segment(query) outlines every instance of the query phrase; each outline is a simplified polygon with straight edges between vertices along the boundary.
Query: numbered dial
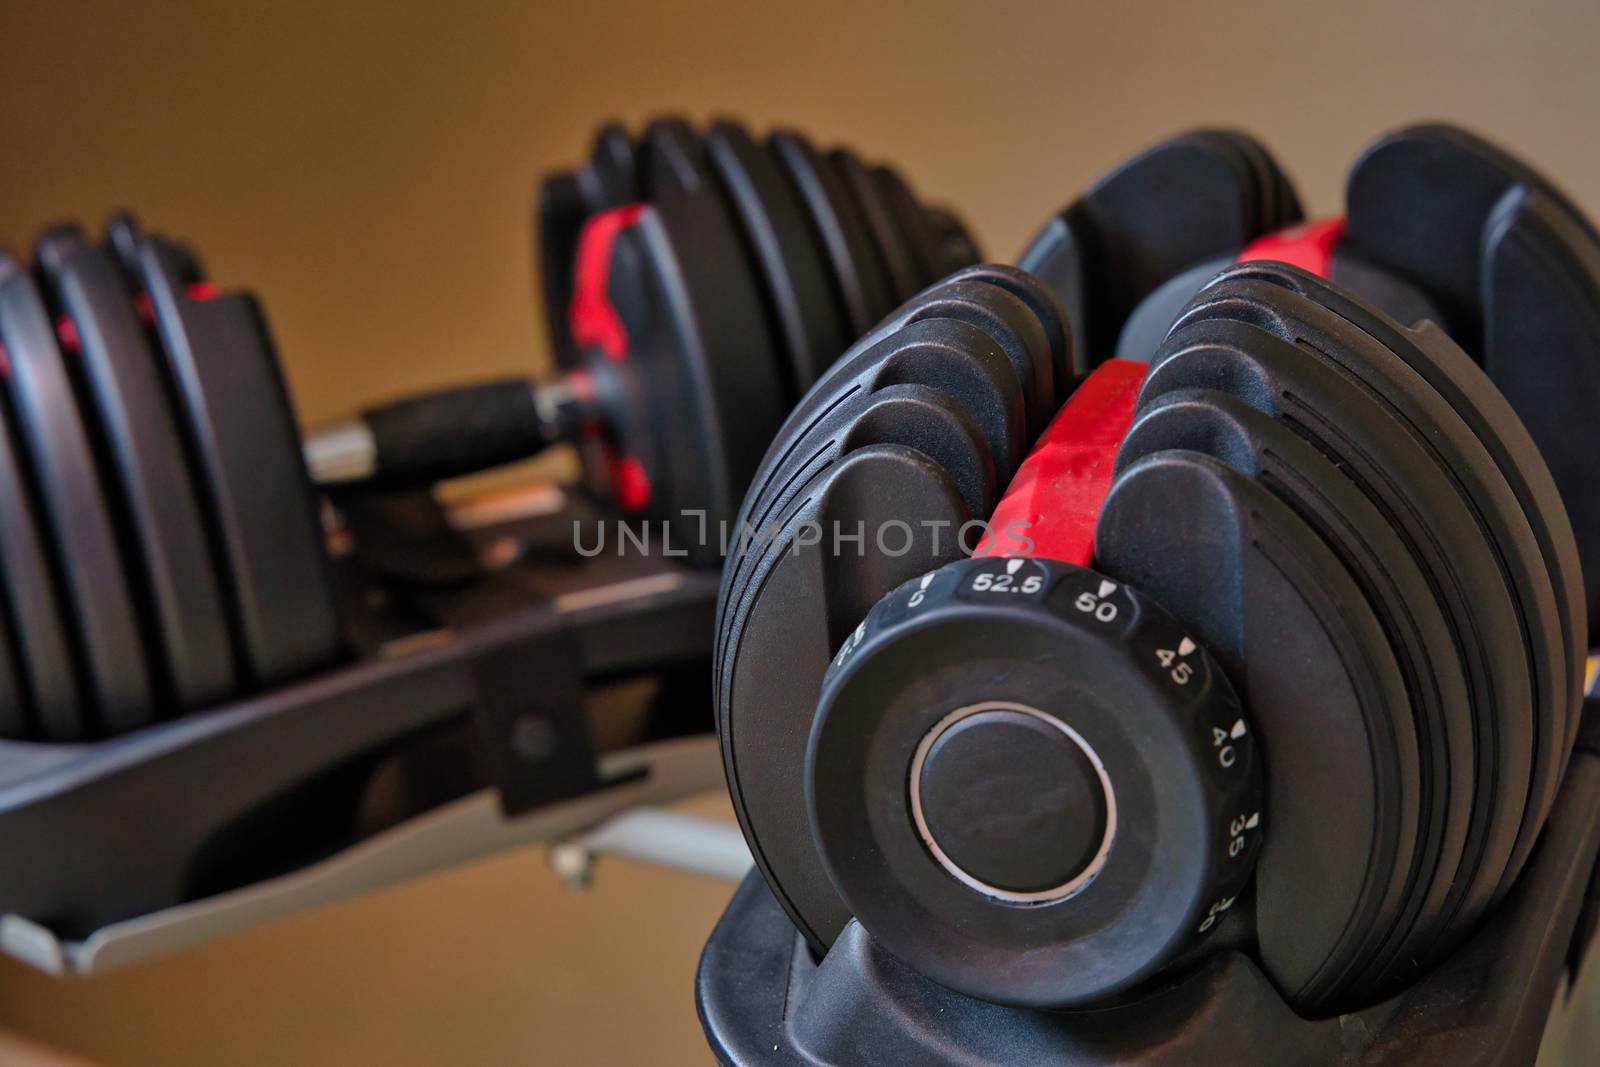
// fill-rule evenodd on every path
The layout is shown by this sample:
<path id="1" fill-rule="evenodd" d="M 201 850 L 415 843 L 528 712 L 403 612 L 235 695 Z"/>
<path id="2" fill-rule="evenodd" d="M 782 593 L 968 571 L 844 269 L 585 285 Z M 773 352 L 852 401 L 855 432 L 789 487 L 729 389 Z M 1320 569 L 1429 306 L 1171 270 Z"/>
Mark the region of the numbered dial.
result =
<path id="1" fill-rule="evenodd" d="M 1032 1007 L 1088 1004 L 1134 985 L 1213 930 L 1247 883 L 1264 828 L 1261 775 L 1248 720 L 1222 672 L 1171 616 L 1144 596 L 1090 570 L 1050 560 L 985 558 L 960 561 L 907 583 L 881 600 L 841 645 L 826 678 L 807 753 L 807 815 L 830 878 L 859 921 L 892 952 L 949 987 L 992 1000 Z"/>

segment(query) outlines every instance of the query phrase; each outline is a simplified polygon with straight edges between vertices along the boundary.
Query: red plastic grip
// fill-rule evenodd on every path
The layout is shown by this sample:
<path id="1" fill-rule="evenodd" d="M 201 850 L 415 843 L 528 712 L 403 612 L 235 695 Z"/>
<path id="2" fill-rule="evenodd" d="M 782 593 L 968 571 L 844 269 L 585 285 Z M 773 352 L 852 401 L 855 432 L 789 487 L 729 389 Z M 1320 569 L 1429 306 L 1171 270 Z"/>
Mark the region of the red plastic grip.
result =
<path id="1" fill-rule="evenodd" d="M 1240 251 L 1235 261 L 1266 260 L 1284 262 L 1324 278 L 1328 277 L 1333 251 L 1344 235 L 1345 220 L 1342 216 L 1323 220 L 1295 225 L 1255 240 Z"/>
<path id="2" fill-rule="evenodd" d="M 648 205 L 635 203 L 599 212 L 586 220 L 581 231 L 575 258 L 573 294 L 567 310 L 570 334 L 580 347 L 598 347 L 608 359 L 619 362 L 627 356 L 628 340 L 625 325 L 610 299 L 608 290 L 613 244 L 622 231 L 636 224 Z"/>
<path id="3" fill-rule="evenodd" d="M 995 509 L 986 532 L 974 556 L 1034 556 L 1060 560 L 1086 566 L 1092 562 L 1095 524 L 1110 486 L 1117 451 L 1132 422 L 1137 395 L 1147 367 L 1144 363 L 1114 358 L 1101 364 L 1077 387 L 1040 436 Z"/>

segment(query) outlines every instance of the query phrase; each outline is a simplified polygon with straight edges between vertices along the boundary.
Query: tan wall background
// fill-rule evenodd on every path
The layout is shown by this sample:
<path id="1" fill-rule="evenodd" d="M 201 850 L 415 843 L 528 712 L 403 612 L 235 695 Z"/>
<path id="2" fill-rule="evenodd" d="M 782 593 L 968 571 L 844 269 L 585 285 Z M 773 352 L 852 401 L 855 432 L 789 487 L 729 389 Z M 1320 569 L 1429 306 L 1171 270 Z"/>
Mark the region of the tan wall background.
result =
<path id="1" fill-rule="evenodd" d="M 529 246 L 529 205 L 535 174 L 579 158 L 598 119 L 638 121 L 663 109 L 793 124 L 899 162 L 922 192 L 959 207 L 996 258 L 1012 255 L 1043 217 L 1124 154 L 1196 123 L 1233 123 L 1263 135 L 1297 177 L 1312 210 L 1335 211 L 1348 162 L 1381 129 L 1422 117 L 1460 120 L 1534 159 L 1591 210 L 1599 209 L 1600 8 L 1591 0 L 1538 3 L 1064 3 L 792 4 L 623 2 L 572 6 L 391 3 L 58 3 L 0 0 L 0 242 L 25 246 L 37 226 L 62 217 L 96 219 L 120 204 L 196 242 L 219 281 L 254 286 L 265 298 L 304 420 L 319 420 L 380 396 L 455 379 L 544 366 Z M 104 981 L 61 987 L 0 963 L 0 1021 L 108 1063 L 696 1063 L 704 1060 L 688 981 L 697 951 L 727 892 L 713 883 L 618 864 L 593 897 L 562 898 L 531 852 L 504 858 L 263 930 Z"/>

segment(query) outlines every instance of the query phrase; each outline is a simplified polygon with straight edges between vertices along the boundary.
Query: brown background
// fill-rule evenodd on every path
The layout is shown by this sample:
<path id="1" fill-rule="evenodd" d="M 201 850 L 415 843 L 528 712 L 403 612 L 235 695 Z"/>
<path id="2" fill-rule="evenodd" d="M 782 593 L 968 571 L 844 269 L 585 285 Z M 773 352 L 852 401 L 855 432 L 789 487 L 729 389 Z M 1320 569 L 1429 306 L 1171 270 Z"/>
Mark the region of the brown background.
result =
<path id="1" fill-rule="evenodd" d="M 636 121 L 665 109 L 789 123 L 900 163 L 922 192 L 960 208 L 994 257 L 1010 257 L 1044 217 L 1124 154 L 1198 122 L 1240 125 L 1263 136 L 1295 175 L 1313 211 L 1335 211 L 1348 162 L 1381 129 L 1423 117 L 1459 120 L 1532 157 L 1591 210 L 1599 208 L 1600 7 L 1592 0 L 1537 4 L 1353 3 L 874 4 L 622 3 L 580 6 L 424 4 L 75 4 L 0 0 L 0 242 L 25 246 L 37 226 L 64 216 L 96 219 L 118 204 L 197 242 L 218 281 L 250 285 L 264 295 L 304 420 L 317 421 L 379 396 L 459 378 L 544 366 L 529 246 L 529 198 L 538 172 L 579 158 L 598 119 Z M 688 985 L 695 955 L 727 892 L 716 883 L 615 863 L 592 897 L 563 897 L 533 852 L 506 857 L 236 938 L 106 980 L 61 987 L 0 963 L 0 1023 L 108 1063 L 704 1063 Z"/>

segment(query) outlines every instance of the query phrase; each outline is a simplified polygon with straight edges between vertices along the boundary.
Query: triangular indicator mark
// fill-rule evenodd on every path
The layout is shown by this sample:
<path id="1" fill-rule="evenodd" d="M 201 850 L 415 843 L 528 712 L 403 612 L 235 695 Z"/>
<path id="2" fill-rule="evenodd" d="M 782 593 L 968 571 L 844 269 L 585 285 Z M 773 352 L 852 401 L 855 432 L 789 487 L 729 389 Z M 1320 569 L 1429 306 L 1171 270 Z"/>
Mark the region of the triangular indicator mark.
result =
<path id="1" fill-rule="evenodd" d="M 927 589 L 934 577 L 934 572 L 929 572 L 922 577 L 919 584 L 919 588 L 924 590 Z"/>
<path id="2" fill-rule="evenodd" d="M 1230 738 L 1237 739 L 1245 735 L 1247 729 L 1244 720 L 1241 718 L 1235 722 L 1230 731 Z"/>
<path id="3" fill-rule="evenodd" d="M 1193 652 L 1196 646 L 1190 638 L 1184 637 L 1180 642 L 1178 648 L 1178 652 L 1180 656 L 1186 656 Z"/>
<path id="4" fill-rule="evenodd" d="M 1260 812 L 1255 812 L 1246 820 L 1245 829 L 1254 829 L 1258 827 L 1260 822 Z"/>
<path id="5" fill-rule="evenodd" d="M 1098 595 L 1101 599 L 1110 595 L 1116 591 L 1117 587 L 1116 583 L 1104 579 L 1099 586 Z"/>
<path id="6" fill-rule="evenodd" d="M 1019 557 L 1010 559 L 1007 563 L 1006 568 L 1007 573 L 1013 575 L 1019 571 L 1025 561 Z"/>

